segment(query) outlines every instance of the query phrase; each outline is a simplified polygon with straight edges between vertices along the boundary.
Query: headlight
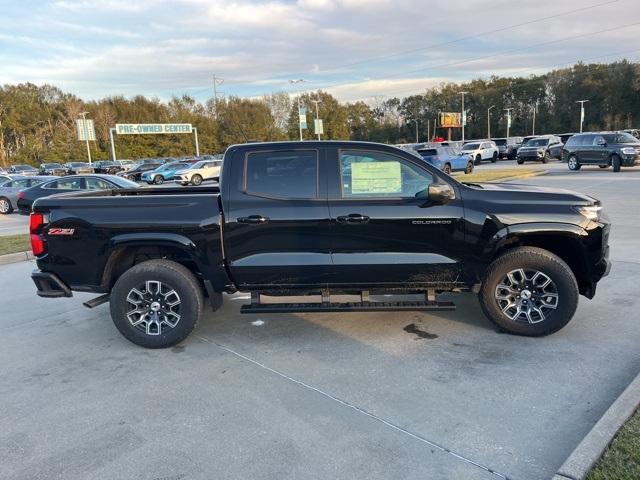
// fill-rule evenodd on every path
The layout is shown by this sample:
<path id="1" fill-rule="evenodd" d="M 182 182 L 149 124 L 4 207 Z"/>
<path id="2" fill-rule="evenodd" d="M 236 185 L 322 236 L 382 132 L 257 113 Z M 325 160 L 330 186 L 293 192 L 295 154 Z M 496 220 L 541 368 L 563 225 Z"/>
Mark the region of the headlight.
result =
<path id="1" fill-rule="evenodd" d="M 575 206 L 574 209 L 586 218 L 593 221 L 599 221 L 601 215 L 602 209 L 602 205 L 590 205 L 588 206 Z"/>
<path id="2" fill-rule="evenodd" d="M 636 153 L 636 150 L 632 147 L 625 147 L 621 149 L 622 153 L 626 154 L 627 155 L 632 155 Z"/>

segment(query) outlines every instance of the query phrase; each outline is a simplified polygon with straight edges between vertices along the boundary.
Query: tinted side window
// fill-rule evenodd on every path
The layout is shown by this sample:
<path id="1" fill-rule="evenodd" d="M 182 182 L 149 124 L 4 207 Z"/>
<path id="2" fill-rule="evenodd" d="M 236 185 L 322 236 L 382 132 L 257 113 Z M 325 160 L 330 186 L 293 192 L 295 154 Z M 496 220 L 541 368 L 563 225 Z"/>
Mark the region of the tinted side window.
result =
<path id="1" fill-rule="evenodd" d="M 592 135 L 584 135 L 579 137 L 578 138 L 578 144 L 576 145 L 583 146 L 591 146 L 593 143 L 594 136 Z"/>
<path id="2" fill-rule="evenodd" d="M 433 182 L 433 178 L 430 174 L 404 159 L 382 152 L 360 151 L 340 151 L 340 162 L 342 194 L 342 198 L 369 198 L 373 197 L 394 198 L 413 198 L 417 193 L 422 191 Z"/>
<path id="3" fill-rule="evenodd" d="M 46 188 L 50 188 L 64 190 L 77 190 L 81 189 L 81 179 L 75 178 L 70 178 L 68 179 L 63 179 L 52 182 L 47 185 L 46 184 Z"/>
<path id="4" fill-rule="evenodd" d="M 115 187 L 103 179 L 95 178 L 88 178 L 85 180 L 86 184 L 86 188 L 92 190 L 100 190 L 111 189 Z"/>
<path id="5" fill-rule="evenodd" d="M 317 153 L 313 151 L 279 151 L 277 152 L 258 152 L 249 154 L 246 159 L 245 168 L 245 191 L 249 194 L 279 198 L 285 198 L 312 199 L 317 197 L 317 176 L 318 168 Z"/>

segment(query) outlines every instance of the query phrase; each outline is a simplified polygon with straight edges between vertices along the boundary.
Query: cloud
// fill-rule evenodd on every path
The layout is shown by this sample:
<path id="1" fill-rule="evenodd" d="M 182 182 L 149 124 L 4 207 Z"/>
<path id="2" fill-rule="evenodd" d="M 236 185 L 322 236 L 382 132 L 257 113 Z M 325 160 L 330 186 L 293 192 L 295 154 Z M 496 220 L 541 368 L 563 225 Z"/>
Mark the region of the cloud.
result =
<path id="1" fill-rule="evenodd" d="M 580 0 L 521 2 L 502 0 L 469 0 L 462 2 L 407 0 L 402 2 L 387 0 L 57 0 L 43 1 L 36 10 L 26 3 L 13 2 L 4 7 L 0 25 L 0 83 L 26 82 L 53 83 L 89 99 L 115 94 L 156 96 L 164 98 L 187 91 L 203 99 L 211 93 L 211 75 L 215 73 L 226 80 L 222 88 L 226 95 L 253 96 L 289 89 L 288 78 L 305 78 L 307 88 L 325 88 L 345 101 L 383 95 L 408 95 L 444 81 L 459 81 L 492 75 L 537 73 L 584 59 L 611 61 L 621 57 L 610 53 L 633 48 L 640 26 L 632 26 L 598 34 L 590 33 L 632 23 L 637 0 L 592 0 L 586 5 Z M 633 51 L 624 56 L 637 57 Z"/>

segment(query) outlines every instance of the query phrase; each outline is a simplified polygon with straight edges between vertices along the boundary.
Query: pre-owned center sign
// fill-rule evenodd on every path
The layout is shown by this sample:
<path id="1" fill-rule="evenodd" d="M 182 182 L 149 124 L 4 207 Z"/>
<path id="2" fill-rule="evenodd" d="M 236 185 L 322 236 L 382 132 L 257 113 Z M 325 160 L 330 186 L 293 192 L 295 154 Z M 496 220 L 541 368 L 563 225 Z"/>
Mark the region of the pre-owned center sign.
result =
<path id="1" fill-rule="evenodd" d="M 116 124 L 116 133 L 120 135 L 125 134 L 190 134 L 193 132 L 193 128 L 191 124 Z"/>

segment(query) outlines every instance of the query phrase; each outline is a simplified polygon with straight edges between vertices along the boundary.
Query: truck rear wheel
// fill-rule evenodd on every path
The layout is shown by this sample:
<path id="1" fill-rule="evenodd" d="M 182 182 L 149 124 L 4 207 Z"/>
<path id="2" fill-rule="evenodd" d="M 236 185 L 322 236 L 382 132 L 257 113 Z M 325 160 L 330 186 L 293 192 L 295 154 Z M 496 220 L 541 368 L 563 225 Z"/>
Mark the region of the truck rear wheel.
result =
<path id="1" fill-rule="evenodd" d="M 113 322 L 122 335 L 133 343 L 146 348 L 164 348 L 172 346 L 184 340 L 195 327 L 203 313 L 203 295 L 200 285 L 192 273 L 184 266 L 170 260 L 150 260 L 135 265 L 120 276 L 112 289 L 110 301 L 110 311 Z"/>
<path id="2" fill-rule="evenodd" d="M 572 318 L 577 307 L 579 294 L 576 280 L 571 269 L 561 258 L 546 250 L 535 247 L 520 247 L 509 251 L 498 257 L 488 268 L 479 296 L 481 306 L 486 316 L 500 329 L 509 333 L 526 336 L 541 336 L 553 333 L 564 327 Z"/>
<path id="3" fill-rule="evenodd" d="M 613 171 L 615 172 L 619 172 L 621 167 L 621 161 L 619 156 L 617 155 L 613 155 L 611 158 L 611 163 L 613 167 Z"/>

